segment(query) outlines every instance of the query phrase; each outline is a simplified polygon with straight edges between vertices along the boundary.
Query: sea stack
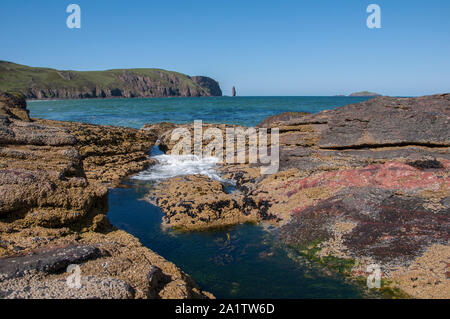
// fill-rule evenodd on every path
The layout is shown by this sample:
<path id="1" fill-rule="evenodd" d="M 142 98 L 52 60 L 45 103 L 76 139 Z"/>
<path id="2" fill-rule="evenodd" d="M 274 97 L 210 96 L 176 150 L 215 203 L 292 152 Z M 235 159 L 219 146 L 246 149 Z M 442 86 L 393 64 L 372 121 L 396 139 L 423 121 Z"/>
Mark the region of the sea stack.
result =
<path id="1" fill-rule="evenodd" d="M 236 90 L 234 86 L 233 85 L 232 92 L 232 96 L 235 97 L 236 95 Z"/>

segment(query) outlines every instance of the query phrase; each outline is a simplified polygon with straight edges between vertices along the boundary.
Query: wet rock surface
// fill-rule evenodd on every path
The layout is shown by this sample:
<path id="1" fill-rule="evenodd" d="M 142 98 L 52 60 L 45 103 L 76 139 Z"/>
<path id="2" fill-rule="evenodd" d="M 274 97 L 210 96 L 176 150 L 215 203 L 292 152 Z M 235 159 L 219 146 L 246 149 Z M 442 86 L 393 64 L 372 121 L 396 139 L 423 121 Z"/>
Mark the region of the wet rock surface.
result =
<path id="1" fill-rule="evenodd" d="M 71 245 L 64 248 L 42 249 L 33 253 L 21 256 L 5 258 L 0 259 L 0 277 L 2 280 L 12 278 L 21 277 L 31 272 L 43 272 L 50 273 L 65 270 L 70 264 L 81 263 L 90 259 L 95 259 L 101 255 L 100 251 L 96 247 L 83 245 L 75 246 Z"/>
<path id="2" fill-rule="evenodd" d="M 354 227 L 342 237 L 342 245 L 346 247 L 349 255 L 358 258 L 370 257 L 374 262 L 393 265 L 406 263 L 421 255 L 425 248 L 433 244 L 445 244 L 450 224 L 446 209 L 426 199 L 396 194 L 395 191 L 371 187 L 364 187 L 360 188 L 348 188 L 325 200 L 320 201 L 316 204 L 295 212 L 291 222 L 282 228 L 282 237 L 287 243 L 302 246 L 308 245 L 313 242 L 325 242 L 334 236 L 332 229 L 337 221 L 353 223 Z"/>
<path id="3" fill-rule="evenodd" d="M 117 185 L 122 178 L 145 169 L 154 162 L 148 158 L 148 153 L 156 141 L 157 135 L 148 131 L 124 128 L 76 123 L 29 119 L 25 100 L 19 95 L 0 94 L 0 297 L 5 298 L 214 298 L 211 294 L 202 291 L 189 276 L 157 254 L 142 246 L 136 238 L 113 227 L 106 218 L 108 188 Z M 81 289 L 71 289 L 65 281 L 70 274 L 65 271 L 73 263 L 81 268 Z M 149 279 L 147 274 L 156 268 L 161 271 Z"/>
<path id="4" fill-rule="evenodd" d="M 198 230 L 223 227 L 248 222 L 257 222 L 265 217 L 260 209 L 264 203 L 256 203 L 252 201 L 241 192 L 227 193 L 225 186 L 218 181 L 212 180 L 205 176 L 191 175 L 189 176 L 173 178 L 163 182 L 149 195 L 150 199 L 155 198 L 158 206 L 162 209 L 165 214 L 163 219 L 165 224 L 169 226 L 187 230 Z"/>

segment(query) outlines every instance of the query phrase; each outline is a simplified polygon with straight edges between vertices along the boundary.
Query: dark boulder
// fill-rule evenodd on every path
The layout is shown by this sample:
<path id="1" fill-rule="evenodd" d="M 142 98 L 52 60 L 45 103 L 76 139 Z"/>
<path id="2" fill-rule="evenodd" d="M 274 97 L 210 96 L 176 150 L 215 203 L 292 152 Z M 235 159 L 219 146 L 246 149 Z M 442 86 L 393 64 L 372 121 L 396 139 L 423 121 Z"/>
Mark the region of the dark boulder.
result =
<path id="1" fill-rule="evenodd" d="M 18 93 L 12 93 L 0 92 L 0 116 L 10 117 L 11 118 L 29 122 L 30 120 L 29 116 L 29 112 L 26 107 L 26 102 L 25 98 L 22 94 Z"/>
<path id="2" fill-rule="evenodd" d="M 101 253 L 99 249 L 92 246 L 81 245 L 77 246 L 72 245 L 62 248 L 47 248 L 40 250 L 28 255 L 20 256 L 16 257 L 0 258 L 0 280 L 21 277 L 32 271 L 51 273 L 63 270 L 71 264 L 77 264 L 100 257 Z"/>

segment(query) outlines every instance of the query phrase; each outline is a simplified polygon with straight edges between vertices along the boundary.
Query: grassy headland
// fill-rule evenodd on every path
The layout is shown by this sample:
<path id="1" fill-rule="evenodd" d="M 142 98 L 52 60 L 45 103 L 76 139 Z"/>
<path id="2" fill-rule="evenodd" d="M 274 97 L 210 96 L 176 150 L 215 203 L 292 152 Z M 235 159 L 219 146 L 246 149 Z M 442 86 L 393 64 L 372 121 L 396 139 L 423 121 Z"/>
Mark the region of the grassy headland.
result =
<path id="1" fill-rule="evenodd" d="M 218 83 L 211 78 L 200 76 L 191 77 L 180 73 L 158 69 L 120 69 L 101 71 L 81 71 L 59 70 L 47 68 L 30 67 L 0 60 L 0 91 L 20 92 L 28 99 L 39 99 L 90 98 L 123 97 L 154 97 L 177 96 L 221 96 L 222 94 Z"/>

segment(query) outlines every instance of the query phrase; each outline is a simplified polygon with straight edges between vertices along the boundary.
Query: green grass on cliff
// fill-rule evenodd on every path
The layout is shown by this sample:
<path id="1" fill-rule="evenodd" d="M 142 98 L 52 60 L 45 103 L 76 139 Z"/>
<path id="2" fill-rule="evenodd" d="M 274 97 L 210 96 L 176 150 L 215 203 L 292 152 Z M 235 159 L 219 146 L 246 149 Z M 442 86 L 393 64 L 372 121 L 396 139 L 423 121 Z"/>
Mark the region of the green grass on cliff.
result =
<path id="1" fill-rule="evenodd" d="M 158 69 L 120 69 L 101 71 L 63 71 L 47 68 L 31 67 L 4 61 L 0 61 L 0 91 L 19 92 L 24 94 L 31 88 L 48 89 L 55 90 L 59 89 L 72 90 L 81 90 L 86 87 L 91 88 L 95 88 L 122 89 L 126 87 L 125 83 L 119 80 L 118 76 L 126 74 L 131 74 L 149 77 L 153 81 L 158 82 L 160 86 L 170 86 L 168 78 L 176 78 L 179 82 L 179 84 L 192 89 L 208 91 L 207 88 L 202 88 L 188 76 L 180 73 Z"/>

